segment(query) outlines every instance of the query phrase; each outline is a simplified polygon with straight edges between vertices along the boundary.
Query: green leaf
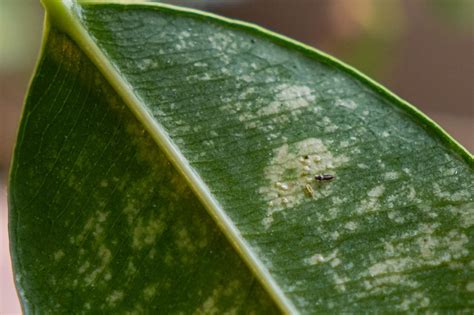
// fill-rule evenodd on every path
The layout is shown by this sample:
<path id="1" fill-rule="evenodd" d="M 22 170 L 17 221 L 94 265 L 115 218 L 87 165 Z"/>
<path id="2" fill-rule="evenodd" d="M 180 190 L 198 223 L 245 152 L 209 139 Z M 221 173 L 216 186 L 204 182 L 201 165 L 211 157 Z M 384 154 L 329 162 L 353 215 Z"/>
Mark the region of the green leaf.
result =
<path id="1" fill-rule="evenodd" d="M 418 110 L 351 68 L 318 51 L 257 27 L 190 10 L 158 4 L 75 3 L 70 1 L 44 0 L 48 15 L 42 52 L 26 101 L 11 170 L 10 185 L 10 236 L 17 287 L 25 313 L 163 313 L 318 313 L 421 311 L 425 312 L 470 311 L 474 308 L 474 224 L 473 157 Z M 333 180 L 317 181 L 315 175 L 333 175 Z"/>

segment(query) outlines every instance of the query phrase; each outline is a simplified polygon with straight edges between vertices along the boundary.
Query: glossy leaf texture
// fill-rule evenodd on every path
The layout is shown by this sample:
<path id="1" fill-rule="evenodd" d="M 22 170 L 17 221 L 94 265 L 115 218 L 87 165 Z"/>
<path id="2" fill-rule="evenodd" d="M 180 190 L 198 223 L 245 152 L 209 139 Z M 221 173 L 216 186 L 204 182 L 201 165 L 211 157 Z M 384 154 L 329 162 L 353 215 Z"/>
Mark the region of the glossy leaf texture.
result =
<path id="1" fill-rule="evenodd" d="M 75 3 L 45 0 L 50 21 L 40 61 L 28 92 L 10 176 L 10 234 L 17 287 L 26 313 L 250 313 L 263 314 L 286 313 L 419 311 L 424 312 L 473 311 L 474 291 L 474 166 L 472 156 L 417 110 L 356 71 L 315 50 L 253 26 L 194 11 L 156 4 Z M 331 180 L 318 180 L 317 175 L 330 175 Z"/>

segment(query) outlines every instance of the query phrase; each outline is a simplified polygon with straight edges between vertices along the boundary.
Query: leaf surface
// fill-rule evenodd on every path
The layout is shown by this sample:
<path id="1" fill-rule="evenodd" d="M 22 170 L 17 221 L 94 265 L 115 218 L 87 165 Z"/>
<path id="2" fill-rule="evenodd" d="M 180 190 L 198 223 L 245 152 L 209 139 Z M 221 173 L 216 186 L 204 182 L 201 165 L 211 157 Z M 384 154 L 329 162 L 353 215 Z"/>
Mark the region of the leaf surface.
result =
<path id="1" fill-rule="evenodd" d="M 422 114 L 358 72 L 317 51 L 253 26 L 193 11 L 155 4 L 72 3 L 46 0 L 49 22 L 42 53 L 25 105 L 10 177 L 10 232 L 17 285 L 26 313 L 104 312 L 125 313 L 266 313 L 363 312 L 472 310 L 474 282 L 473 237 L 473 157 Z M 333 180 L 316 180 L 316 175 L 332 175 Z"/>

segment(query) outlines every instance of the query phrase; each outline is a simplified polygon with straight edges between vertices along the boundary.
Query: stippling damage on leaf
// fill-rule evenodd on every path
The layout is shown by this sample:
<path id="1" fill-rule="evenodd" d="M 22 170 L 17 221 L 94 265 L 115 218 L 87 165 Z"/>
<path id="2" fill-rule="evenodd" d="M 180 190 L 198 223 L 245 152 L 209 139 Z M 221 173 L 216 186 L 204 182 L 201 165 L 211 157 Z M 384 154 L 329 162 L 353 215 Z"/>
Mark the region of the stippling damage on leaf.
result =
<path id="1" fill-rule="evenodd" d="M 72 41 L 53 28 L 26 106 L 12 172 L 12 221 L 18 286 L 24 305 L 49 312 L 75 309 L 132 313 L 177 311 L 203 313 L 251 311 L 276 312 L 274 302 L 259 284 L 268 285 L 270 279 L 260 276 L 260 283 L 242 262 L 250 259 L 236 253 L 190 189 L 205 186 L 237 229 L 235 237 L 242 238 L 255 258 L 252 270 L 266 270 L 289 303 L 302 313 L 320 312 L 415 311 L 439 312 L 448 309 L 469 310 L 474 285 L 473 240 L 473 172 L 467 158 L 424 119 L 377 86 L 322 55 L 248 27 L 158 6 L 93 5 L 83 5 L 76 22 L 86 33 L 74 38 L 87 48 L 96 47 L 100 54 L 88 54 L 105 75 L 117 75 L 108 83 Z M 160 151 L 163 142 L 153 142 L 148 129 L 129 112 L 129 107 L 149 112 L 203 182 L 186 183 Z M 125 105 L 113 89 L 138 99 Z M 314 181 L 317 174 L 330 174 L 336 178 L 328 182 Z M 43 242 L 36 242 L 38 235 L 44 235 Z"/>

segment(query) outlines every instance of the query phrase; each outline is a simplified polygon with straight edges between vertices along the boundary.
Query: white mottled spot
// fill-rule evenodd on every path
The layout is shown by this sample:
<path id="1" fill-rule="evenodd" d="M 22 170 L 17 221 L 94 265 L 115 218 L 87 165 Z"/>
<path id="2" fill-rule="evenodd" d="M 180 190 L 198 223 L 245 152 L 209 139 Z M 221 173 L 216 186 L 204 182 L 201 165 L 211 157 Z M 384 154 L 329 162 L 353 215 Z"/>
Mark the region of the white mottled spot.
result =
<path id="1" fill-rule="evenodd" d="M 328 210 L 328 214 L 329 214 L 327 218 L 329 220 L 333 220 L 339 215 L 340 211 L 340 209 L 336 208 L 331 208 Z"/>
<path id="2" fill-rule="evenodd" d="M 473 201 L 457 207 L 452 207 L 450 211 L 457 214 L 459 218 L 459 225 L 465 228 L 469 228 L 474 225 L 474 205 Z"/>
<path id="3" fill-rule="evenodd" d="M 351 231 L 352 231 L 356 230 L 358 226 L 357 223 L 350 221 L 351 222 L 347 222 L 345 225 L 345 228 Z"/>
<path id="4" fill-rule="evenodd" d="M 267 229 L 273 221 L 273 213 L 293 208 L 297 206 L 306 200 L 312 200 L 306 196 L 305 191 L 306 185 L 316 185 L 314 178 L 314 174 L 323 174 L 327 173 L 334 174 L 335 172 L 329 169 L 335 169 L 349 160 L 344 156 L 340 156 L 334 157 L 320 139 L 310 138 L 302 141 L 290 144 L 286 144 L 274 150 L 272 159 L 264 170 L 266 185 L 259 188 L 258 190 L 268 207 L 262 222 Z M 331 194 L 331 183 L 319 184 L 318 190 L 314 189 L 314 197 L 317 199 Z M 318 162 L 314 161 L 314 156 L 318 157 Z"/>
<path id="5" fill-rule="evenodd" d="M 260 109 L 257 113 L 258 116 L 263 116 L 277 114 L 281 112 L 286 111 L 293 110 L 309 106 L 309 104 L 315 100 L 315 96 L 313 95 L 312 91 L 309 87 L 305 86 L 283 84 L 276 87 L 277 92 L 276 96 L 276 100 L 264 107 Z"/>
<path id="6" fill-rule="evenodd" d="M 335 196 L 336 197 L 332 197 L 332 203 L 335 205 L 339 205 L 343 203 L 345 201 L 339 197 Z"/>
<path id="7" fill-rule="evenodd" d="M 253 81 L 253 78 L 251 76 L 247 75 L 244 75 L 239 78 L 244 81 L 249 83 Z"/>
<path id="8" fill-rule="evenodd" d="M 382 196 L 385 190 L 385 186 L 383 185 L 378 185 L 367 192 L 368 199 L 366 199 L 362 200 L 360 204 L 357 208 L 356 210 L 358 213 L 362 213 L 376 211 L 380 206 L 379 198 Z"/>
<path id="9" fill-rule="evenodd" d="M 421 308 L 425 307 L 429 305 L 430 300 L 429 298 L 425 296 L 423 292 L 414 292 L 414 293 L 410 295 L 411 296 L 407 298 L 400 304 L 399 308 L 404 311 L 408 311 L 414 307 L 418 308 L 421 307 Z"/>
<path id="10" fill-rule="evenodd" d="M 377 186 L 368 192 L 367 194 L 369 197 L 376 198 L 380 197 L 383 193 L 385 189 L 384 185 L 381 185 Z"/>
<path id="11" fill-rule="evenodd" d="M 438 183 L 434 183 L 433 185 L 433 189 L 435 196 L 439 197 L 439 198 L 455 202 L 469 199 L 471 195 L 471 193 L 468 189 L 464 190 L 459 190 L 453 193 L 443 191 Z"/>
<path id="12" fill-rule="evenodd" d="M 450 176 L 457 175 L 458 172 L 456 168 L 451 168 L 447 170 L 446 169 L 445 174 Z"/>
<path id="13" fill-rule="evenodd" d="M 395 253 L 395 249 L 393 245 L 394 244 L 388 243 L 390 242 L 385 242 L 384 244 L 385 250 L 385 254 L 389 257 L 394 255 Z"/>
<path id="14" fill-rule="evenodd" d="M 325 258 L 320 254 L 316 254 L 307 259 L 307 263 L 311 265 L 315 265 L 322 262 L 325 262 Z"/>
<path id="15" fill-rule="evenodd" d="M 414 200 L 416 196 L 416 192 L 413 186 L 409 186 L 409 188 L 408 186 L 409 192 L 406 198 L 410 201 Z"/>
<path id="16" fill-rule="evenodd" d="M 198 62 L 194 63 L 194 66 L 197 67 L 205 67 L 209 66 L 205 63 L 201 62 Z"/>
<path id="17" fill-rule="evenodd" d="M 329 262 L 335 259 L 336 259 L 337 254 L 338 250 L 337 249 L 325 257 L 321 254 L 319 253 L 315 254 L 308 258 L 304 259 L 304 262 L 307 264 L 312 265 L 316 265 L 320 263 L 324 263 Z M 340 260 L 338 259 L 339 262 L 336 262 L 336 267 L 340 262 Z"/>
<path id="18" fill-rule="evenodd" d="M 323 118 L 321 121 L 317 122 L 323 126 L 324 126 L 324 131 L 328 133 L 329 133 L 333 132 L 339 128 L 337 125 L 333 124 L 329 117 L 323 117 Z M 329 141 L 328 142 L 329 144 Z"/>
<path id="19" fill-rule="evenodd" d="M 340 235 L 338 231 L 333 231 L 335 232 L 331 233 L 331 237 L 333 240 L 337 240 L 338 239 Z"/>
<path id="20" fill-rule="evenodd" d="M 367 290 L 371 290 L 366 294 L 381 294 L 386 289 L 390 287 L 405 287 L 408 289 L 415 289 L 420 287 L 420 283 L 411 277 L 411 271 L 434 267 L 435 266 L 446 265 L 452 268 L 463 268 L 456 261 L 469 256 L 469 250 L 465 247 L 469 242 L 468 237 L 464 234 L 457 230 L 452 230 L 447 233 L 442 229 L 439 228 L 440 224 L 434 223 L 432 224 L 421 224 L 416 228 L 400 234 L 394 235 L 391 242 L 384 242 L 384 255 L 381 256 L 379 261 L 372 261 L 372 264 L 368 266 L 367 271 L 361 273 L 360 277 L 371 276 L 364 283 Z M 428 300 L 423 293 L 417 291 L 410 295 L 400 304 L 400 308 L 405 310 L 416 304 L 426 304 Z"/>
<path id="21" fill-rule="evenodd" d="M 286 183 L 282 183 L 278 182 L 277 181 L 276 186 L 282 190 L 286 190 L 284 191 L 288 190 L 288 185 Z"/>
<path id="22" fill-rule="evenodd" d="M 384 174 L 385 181 L 386 180 L 394 180 L 398 179 L 400 175 L 399 174 L 398 172 L 388 172 Z"/>
<path id="23" fill-rule="evenodd" d="M 187 38 L 191 36 L 191 34 L 187 31 L 183 31 L 178 34 L 184 38 Z"/>
<path id="24" fill-rule="evenodd" d="M 236 102 L 223 96 L 222 101 L 223 105 L 219 108 L 228 114 L 237 116 L 238 120 L 244 123 L 245 128 L 250 129 L 259 129 L 266 133 L 269 141 L 283 137 L 280 132 L 274 132 L 276 125 L 286 124 L 293 120 L 297 120 L 303 109 L 309 107 L 311 103 L 315 100 L 314 91 L 309 87 L 302 85 L 297 85 L 282 84 L 272 87 L 269 92 L 273 95 L 273 99 L 268 101 L 259 100 L 257 103 L 259 109 L 255 112 L 256 105 L 254 100 L 249 103 L 248 96 L 255 93 L 255 87 L 246 87 L 239 96 Z M 252 78 L 243 76 L 240 79 L 249 81 Z M 315 105 L 311 109 L 314 111 L 319 110 Z"/>
<path id="25" fill-rule="evenodd" d="M 137 61 L 137 65 L 138 69 L 143 70 L 141 71 L 146 71 L 157 67 L 157 62 L 151 59 L 146 58 Z"/>
<path id="26" fill-rule="evenodd" d="M 356 108 L 357 108 L 357 104 L 352 100 L 342 99 L 338 99 L 335 104 L 337 105 L 335 106 L 341 106 L 352 110 Z"/>
<path id="27" fill-rule="evenodd" d="M 405 220 L 405 219 L 400 212 L 401 211 L 396 210 L 388 213 L 388 217 L 391 221 L 392 220 L 397 223 L 402 224 Z"/>
<path id="28" fill-rule="evenodd" d="M 212 48 L 225 53 L 228 53 L 230 49 L 232 46 L 231 45 L 234 40 L 233 35 L 229 33 L 225 33 L 217 32 L 208 37 Z M 229 64 L 229 61 L 223 63 Z M 226 60 L 221 60 L 224 61 Z"/>
<path id="29" fill-rule="evenodd" d="M 330 263 L 331 267 L 333 267 L 333 268 L 338 266 L 339 264 L 340 266 L 341 260 L 338 258 L 333 259 Z"/>
<path id="30" fill-rule="evenodd" d="M 201 74 L 198 78 L 199 80 L 204 81 L 208 81 L 212 79 L 211 75 L 208 73 L 205 73 Z"/>
<path id="31" fill-rule="evenodd" d="M 341 141 L 340 146 L 341 148 L 345 148 L 349 146 L 350 145 L 349 141 L 343 140 L 345 141 Z"/>
<path id="32" fill-rule="evenodd" d="M 346 290 L 346 288 L 345 283 L 349 281 L 349 278 L 345 277 L 341 277 L 336 273 L 334 273 L 333 276 L 334 283 L 336 288 L 339 292 L 345 292 Z"/>

